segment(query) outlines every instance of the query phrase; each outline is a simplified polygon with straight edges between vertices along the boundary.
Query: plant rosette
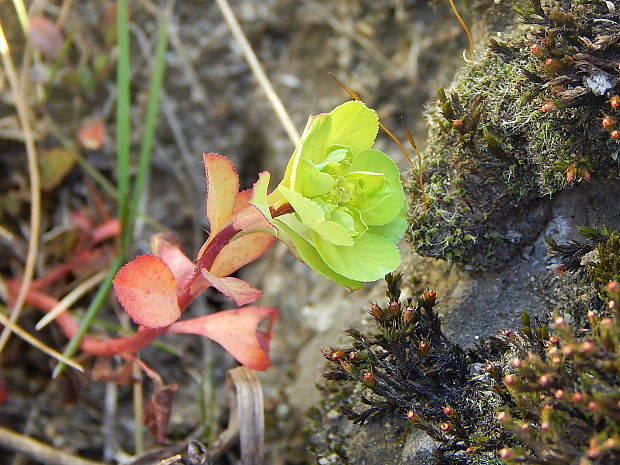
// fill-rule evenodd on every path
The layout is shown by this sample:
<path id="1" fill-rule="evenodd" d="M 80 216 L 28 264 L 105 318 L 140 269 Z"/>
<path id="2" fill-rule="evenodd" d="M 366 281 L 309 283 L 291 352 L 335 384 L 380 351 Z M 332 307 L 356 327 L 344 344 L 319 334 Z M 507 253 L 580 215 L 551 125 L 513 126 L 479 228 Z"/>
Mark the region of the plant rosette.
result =
<path id="1" fill-rule="evenodd" d="M 379 125 L 377 113 L 359 101 L 350 101 L 339 106 L 329 113 L 310 116 L 300 141 L 289 162 L 283 180 L 268 197 L 265 184 L 261 195 L 255 185 L 253 202 L 278 230 L 278 234 L 297 258 L 325 277 L 351 289 L 359 289 L 363 283 L 377 280 L 395 269 L 400 264 L 400 254 L 396 244 L 403 234 L 406 226 L 406 205 L 398 168 L 392 159 L 382 152 L 373 148 Z"/>

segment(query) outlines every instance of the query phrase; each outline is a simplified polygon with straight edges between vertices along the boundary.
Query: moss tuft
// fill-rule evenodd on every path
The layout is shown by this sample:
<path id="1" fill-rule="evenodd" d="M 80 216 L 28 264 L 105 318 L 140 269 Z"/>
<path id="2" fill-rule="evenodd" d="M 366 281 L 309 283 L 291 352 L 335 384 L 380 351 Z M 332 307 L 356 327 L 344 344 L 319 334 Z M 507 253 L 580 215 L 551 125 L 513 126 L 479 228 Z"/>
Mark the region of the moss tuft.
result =
<path id="1" fill-rule="evenodd" d="M 545 206 L 535 207 L 543 198 L 582 181 L 596 182 L 600 178 L 618 178 L 620 174 L 618 161 L 620 130 L 616 135 L 616 121 L 620 116 L 620 99 L 614 104 L 614 96 L 620 93 L 620 16 L 603 2 L 572 2 L 572 7 L 564 9 L 565 2 L 555 0 L 544 8 L 534 1 L 519 9 L 524 25 L 517 31 L 498 39 L 490 40 L 485 54 L 481 54 L 461 72 L 448 91 L 439 90 L 437 101 L 428 109 L 429 131 L 428 147 L 425 153 L 424 185 L 429 204 L 426 209 L 420 200 L 421 194 L 414 175 L 407 187 L 411 201 L 409 239 L 419 253 L 463 264 L 470 268 L 490 268 L 502 265 L 538 234 L 545 220 Z"/>

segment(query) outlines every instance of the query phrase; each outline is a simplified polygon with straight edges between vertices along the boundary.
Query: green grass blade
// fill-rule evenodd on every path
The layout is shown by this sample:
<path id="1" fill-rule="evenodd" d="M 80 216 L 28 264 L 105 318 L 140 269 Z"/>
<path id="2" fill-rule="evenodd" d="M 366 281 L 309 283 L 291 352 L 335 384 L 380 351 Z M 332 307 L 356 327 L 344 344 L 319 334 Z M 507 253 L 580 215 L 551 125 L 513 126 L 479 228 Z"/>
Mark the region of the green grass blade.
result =
<path id="1" fill-rule="evenodd" d="M 149 173 L 159 105 L 160 98 L 166 62 L 165 58 L 168 38 L 167 32 L 168 28 L 168 10 L 161 14 L 156 41 L 154 63 L 149 84 L 147 105 L 144 126 L 140 147 L 138 171 L 133 188 L 126 231 L 123 232 L 128 236 L 125 243 L 130 243 L 132 238 L 134 224 L 136 220 L 141 199 L 145 188 Z"/>
<path id="2" fill-rule="evenodd" d="M 81 320 L 78 329 L 63 352 L 64 357 L 70 358 L 74 356 L 84 336 L 88 331 L 103 304 L 107 298 L 112 286 L 112 282 L 118 270 L 124 262 L 124 257 L 119 253 L 116 257 L 105 279 L 90 303 L 84 316 Z M 52 375 L 54 379 L 63 372 L 66 365 L 60 362 L 55 368 Z"/>
<path id="3" fill-rule="evenodd" d="M 127 238 L 131 235 L 126 233 L 127 227 L 129 188 L 130 175 L 129 171 L 130 155 L 130 46 L 129 41 L 128 0 L 118 0 L 117 22 L 118 44 L 117 83 L 116 129 L 117 161 L 118 217 L 121 223 L 121 234 L 120 255 L 124 255 L 128 246 Z"/>

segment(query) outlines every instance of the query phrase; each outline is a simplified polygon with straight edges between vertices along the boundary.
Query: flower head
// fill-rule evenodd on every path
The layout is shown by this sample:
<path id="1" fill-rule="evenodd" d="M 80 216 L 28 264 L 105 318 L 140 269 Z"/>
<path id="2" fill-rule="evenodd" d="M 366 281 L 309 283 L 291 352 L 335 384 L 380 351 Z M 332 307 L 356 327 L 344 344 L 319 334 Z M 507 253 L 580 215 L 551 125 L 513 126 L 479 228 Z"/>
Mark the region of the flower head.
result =
<path id="1" fill-rule="evenodd" d="M 378 116 L 360 101 L 350 101 L 339 106 L 329 113 L 310 117 L 301 139 L 290 160 L 283 180 L 267 200 L 272 212 L 286 212 L 270 219 L 277 228 L 280 236 L 297 257 L 323 276 L 352 289 L 360 288 L 363 283 L 379 279 L 396 268 L 401 260 L 396 244 L 406 228 L 404 195 L 397 166 L 386 154 L 372 148 L 378 129 Z"/>

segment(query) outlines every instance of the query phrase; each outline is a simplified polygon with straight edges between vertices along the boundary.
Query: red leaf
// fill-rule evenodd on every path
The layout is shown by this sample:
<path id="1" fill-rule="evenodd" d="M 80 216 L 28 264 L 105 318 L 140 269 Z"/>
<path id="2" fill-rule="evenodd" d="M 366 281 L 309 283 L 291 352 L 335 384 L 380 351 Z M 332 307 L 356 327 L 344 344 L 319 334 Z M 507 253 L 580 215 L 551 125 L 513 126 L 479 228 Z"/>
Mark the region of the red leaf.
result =
<path id="1" fill-rule="evenodd" d="M 278 309 L 253 306 L 243 308 L 223 311 L 213 314 L 188 320 L 176 322 L 168 328 L 168 333 L 179 334 L 184 333 L 201 335 L 212 339 L 221 345 L 239 362 L 249 368 L 262 371 L 267 369 L 270 365 L 269 354 L 269 345 L 273 325 L 278 314 Z M 264 332 L 259 326 L 267 318 L 268 326 Z"/>
<path id="2" fill-rule="evenodd" d="M 239 237 L 224 246 L 216 258 L 211 268 L 210 272 L 215 275 L 221 277 L 228 276 L 241 267 L 252 262 L 260 257 L 268 250 L 275 240 L 275 237 L 270 233 L 254 233 Z"/>
<path id="3" fill-rule="evenodd" d="M 170 234 L 164 233 L 160 233 L 152 236 L 150 242 L 152 252 L 160 258 L 168 267 L 172 272 L 177 283 L 178 289 L 181 289 L 193 274 L 196 267 L 194 263 L 181 251 L 175 239 Z"/>
<path id="4" fill-rule="evenodd" d="M 203 268 L 201 272 L 203 276 L 210 284 L 235 302 L 239 306 L 253 302 L 262 295 L 262 291 L 261 291 L 248 283 L 240 279 L 232 277 L 218 277 L 212 274 Z"/>
<path id="5" fill-rule="evenodd" d="M 180 317 L 180 310 L 177 302 L 176 281 L 171 271 L 161 259 L 152 255 L 141 255 L 121 268 L 117 273 L 113 283 L 116 296 L 126 312 L 136 323 L 151 329 L 161 328 L 169 325 Z"/>
<path id="6" fill-rule="evenodd" d="M 113 218 L 106 221 L 92 230 L 92 235 L 93 245 L 101 242 L 107 239 L 117 237 L 120 232 L 120 222 L 117 218 Z"/>
<path id="7" fill-rule="evenodd" d="M 91 150 L 98 150 L 103 144 L 106 133 L 104 122 L 101 118 L 95 117 L 86 122 L 78 131 L 77 138 L 84 147 Z"/>
<path id="8" fill-rule="evenodd" d="M 64 39 L 60 30 L 56 24 L 47 18 L 42 16 L 39 16 L 30 18 L 30 38 L 34 46 L 45 58 L 54 60 L 64 45 Z"/>
<path id="9" fill-rule="evenodd" d="M 239 188 L 239 180 L 235 169 L 231 162 L 225 157 L 221 155 L 213 153 L 203 154 L 205 167 L 207 186 L 206 209 L 206 214 L 210 224 L 210 238 L 214 237 L 228 222 L 230 222 Z"/>

